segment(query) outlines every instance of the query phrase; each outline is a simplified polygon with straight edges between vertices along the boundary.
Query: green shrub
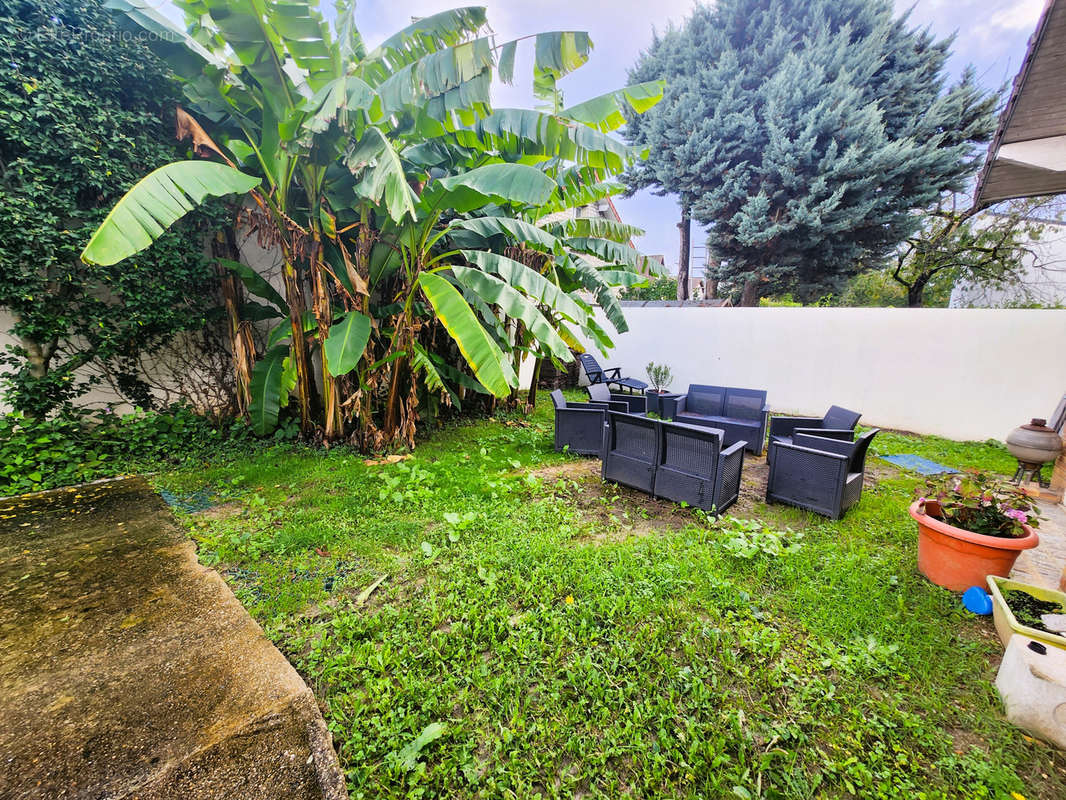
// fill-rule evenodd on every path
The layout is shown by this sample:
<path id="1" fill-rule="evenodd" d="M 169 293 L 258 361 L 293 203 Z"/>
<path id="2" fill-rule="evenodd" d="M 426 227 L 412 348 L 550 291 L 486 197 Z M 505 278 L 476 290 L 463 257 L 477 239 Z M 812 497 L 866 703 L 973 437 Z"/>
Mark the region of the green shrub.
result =
<path id="1" fill-rule="evenodd" d="M 242 421 L 219 425 L 183 406 L 174 406 L 162 412 L 140 411 L 122 416 L 108 412 L 62 415 L 38 421 L 18 413 L 0 416 L 0 496 L 36 491 L 74 484 L 159 465 L 179 465 L 257 446 L 249 428 Z"/>
<path id="2" fill-rule="evenodd" d="M 620 295 L 620 299 L 626 300 L 649 301 L 677 300 L 677 280 L 673 277 L 665 276 L 650 281 L 645 285 L 637 285 L 624 289 Z"/>

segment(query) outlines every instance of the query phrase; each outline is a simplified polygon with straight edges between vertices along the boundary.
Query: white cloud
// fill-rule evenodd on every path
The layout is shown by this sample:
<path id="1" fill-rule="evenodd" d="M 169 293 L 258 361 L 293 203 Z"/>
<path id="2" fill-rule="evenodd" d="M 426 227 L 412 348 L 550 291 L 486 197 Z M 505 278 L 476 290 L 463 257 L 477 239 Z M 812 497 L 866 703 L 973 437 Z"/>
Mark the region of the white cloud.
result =
<path id="1" fill-rule="evenodd" d="M 914 6 L 910 18 L 914 23 L 931 26 L 938 35 L 957 31 L 958 41 L 970 46 L 978 43 L 994 44 L 998 36 L 1023 32 L 1027 35 L 1033 31 L 1044 7 L 1046 0 L 941 0 L 895 0 L 896 13 L 903 13 Z"/>
<path id="2" fill-rule="evenodd" d="M 1045 5 L 1044 0 L 1015 0 L 1015 2 L 1009 3 L 992 14 L 988 22 L 989 26 L 995 29 L 1013 31 L 1022 30 L 1033 31 Z"/>

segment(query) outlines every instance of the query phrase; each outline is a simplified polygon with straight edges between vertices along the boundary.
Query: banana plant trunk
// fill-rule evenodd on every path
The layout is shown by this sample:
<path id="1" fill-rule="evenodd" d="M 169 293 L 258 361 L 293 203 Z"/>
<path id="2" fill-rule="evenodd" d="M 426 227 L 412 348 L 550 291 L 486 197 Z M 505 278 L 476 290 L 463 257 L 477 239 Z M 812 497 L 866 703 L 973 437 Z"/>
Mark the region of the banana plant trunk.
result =
<path id="1" fill-rule="evenodd" d="M 312 433 L 314 426 L 312 403 L 314 384 L 309 355 L 303 328 L 303 319 L 305 305 L 302 288 L 294 264 L 286 251 L 283 266 L 283 275 L 287 302 L 289 306 L 292 331 L 292 346 L 291 351 L 295 364 L 297 378 L 296 387 L 296 394 L 300 410 L 300 421 L 301 433 L 306 436 Z"/>
<path id="2" fill-rule="evenodd" d="M 404 384 L 409 375 L 409 353 L 414 339 L 410 308 L 406 307 L 396 318 L 395 327 L 396 332 L 390 350 L 394 353 L 401 353 L 405 354 L 391 361 L 390 379 L 383 422 L 383 431 L 386 441 L 390 444 L 394 443 L 406 427 L 405 412 L 403 397 Z"/>
<path id="3" fill-rule="evenodd" d="M 540 375 L 544 358 L 536 358 L 533 363 L 532 374 L 527 397 L 527 401 L 530 407 L 535 407 L 537 396 L 537 392 Z"/>
<path id="4" fill-rule="evenodd" d="M 331 298 L 327 282 L 328 278 L 321 262 L 322 256 L 322 245 L 317 229 L 313 234 L 314 239 L 311 262 L 312 284 L 312 306 L 317 325 L 317 334 L 322 367 L 322 400 L 325 426 L 323 439 L 327 442 L 333 442 L 343 436 L 343 426 L 337 380 L 331 372 L 325 348 L 325 344 L 332 322 L 332 311 Z"/>
<path id="5" fill-rule="evenodd" d="M 242 295 L 237 277 L 217 263 L 216 271 L 220 279 L 220 286 L 227 318 L 227 330 L 233 363 L 235 386 L 235 396 L 238 412 L 241 417 L 247 417 L 251 401 L 250 385 L 255 356 L 255 347 L 250 323 L 240 320 L 239 308 Z M 218 232 L 214 243 L 215 253 L 235 260 L 240 256 L 232 240 L 232 231 Z"/>

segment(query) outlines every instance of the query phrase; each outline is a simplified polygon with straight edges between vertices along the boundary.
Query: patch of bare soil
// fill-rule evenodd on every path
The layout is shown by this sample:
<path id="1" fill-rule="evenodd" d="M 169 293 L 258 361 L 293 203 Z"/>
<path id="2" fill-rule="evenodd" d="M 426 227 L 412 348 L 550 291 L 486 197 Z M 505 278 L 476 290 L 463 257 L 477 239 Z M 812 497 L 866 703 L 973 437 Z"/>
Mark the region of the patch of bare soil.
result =
<path id="1" fill-rule="evenodd" d="M 244 510 L 242 504 L 235 502 L 230 502 L 210 507 L 191 513 L 192 518 L 210 521 L 221 520 L 240 515 Z"/>
<path id="2" fill-rule="evenodd" d="M 747 519 L 757 516 L 759 508 L 765 506 L 766 485 L 768 474 L 768 466 L 765 458 L 754 457 L 746 453 L 741 476 L 741 483 L 739 496 L 737 502 L 727 510 L 728 515 Z"/>
<path id="3" fill-rule="evenodd" d="M 593 476 L 599 478 L 601 466 L 600 460 L 591 458 L 549 466 L 530 471 L 532 474 L 546 481 L 555 480 L 560 478 L 569 479 L 585 478 Z"/>
<path id="4" fill-rule="evenodd" d="M 596 459 L 585 459 L 533 470 L 534 474 L 547 483 L 564 481 L 556 494 L 564 494 L 583 518 L 596 522 L 595 532 L 582 536 L 580 540 L 597 543 L 623 540 L 631 536 L 643 536 L 667 529 L 678 529 L 697 520 L 692 510 L 672 502 L 656 499 L 636 490 L 603 482 L 600 476 L 600 462 Z M 747 519 L 765 519 L 767 512 L 765 498 L 769 467 L 765 458 L 749 455 L 745 458 L 738 501 L 726 511 L 726 515 Z M 894 467 L 867 459 L 865 485 L 869 490 L 883 479 L 896 477 L 899 471 Z"/>
<path id="5" fill-rule="evenodd" d="M 864 488 L 871 488 L 875 486 L 882 480 L 895 478 L 899 477 L 903 470 L 879 459 L 868 455 L 865 466 L 864 483 Z"/>
<path id="6" fill-rule="evenodd" d="M 582 542 L 599 543 L 621 541 L 634 536 L 646 536 L 666 529 L 675 530 L 696 521 L 693 511 L 672 502 L 654 498 L 640 491 L 602 481 L 599 461 L 594 458 L 535 470 L 532 472 L 546 482 L 565 481 L 556 494 L 567 498 L 581 518 L 593 523 L 589 532 L 577 539 Z"/>

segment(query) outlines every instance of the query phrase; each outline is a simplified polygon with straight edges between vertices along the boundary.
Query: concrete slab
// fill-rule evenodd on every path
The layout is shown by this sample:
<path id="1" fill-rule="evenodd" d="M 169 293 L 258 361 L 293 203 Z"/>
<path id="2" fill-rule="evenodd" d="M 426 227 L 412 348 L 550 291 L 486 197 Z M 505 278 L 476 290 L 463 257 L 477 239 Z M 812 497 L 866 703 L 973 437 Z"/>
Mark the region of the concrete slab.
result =
<path id="1" fill-rule="evenodd" d="M 162 501 L 143 480 L 133 479 L 0 501 L 0 798 L 98 798 L 224 800 L 336 800 L 347 797 L 344 779 L 327 730 L 311 691 L 214 572 L 199 565 L 192 546 Z"/>
<path id="2" fill-rule="evenodd" d="M 1046 502 L 1038 502 L 1043 518 L 1037 531 L 1040 539 L 1039 546 L 1021 553 L 1010 575 L 1012 579 L 1052 589 L 1060 589 L 1060 581 L 1066 568 L 1066 511 L 1061 504 Z"/>

